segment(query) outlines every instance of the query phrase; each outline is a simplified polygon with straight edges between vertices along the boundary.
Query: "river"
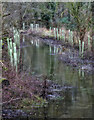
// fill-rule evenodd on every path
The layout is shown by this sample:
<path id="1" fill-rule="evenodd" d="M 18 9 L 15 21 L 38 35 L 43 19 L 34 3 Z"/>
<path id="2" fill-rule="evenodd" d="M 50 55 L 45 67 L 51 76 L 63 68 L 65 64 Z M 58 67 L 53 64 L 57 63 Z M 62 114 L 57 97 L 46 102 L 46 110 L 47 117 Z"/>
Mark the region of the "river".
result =
<path id="1" fill-rule="evenodd" d="M 56 52 L 54 47 L 45 43 L 44 43 L 38 39 L 35 39 L 31 37 L 29 37 L 28 40 L 24 39 L 25 40 L 24 43 L 26 46 L 22 47 L 22 54 L 23 66 L 22 70 L 30 69 L 29 70 L 32 75 L 40 76 L 43 75 L 47 75 L 48 79 L 54 83 L 54 85 L 53 87 L 52 85 L 52 89 L 55 93 L 55 95 L 50 96 L 49 94 L 50 98 L 48 101 L 48 105 L 49 106 L 36 109 L 34 115 L 33 113 L 32 117 L 37 118 L 61 118 L 92 118 L 94 117 L 93 112 L 94 114 L 94 86 L 93 77 L 94 75 L 83 72 L 73 68 L 70 66 L 65 64 L 61 61 L 58 58 L 58 49 Z M 57 84 L 57 87 L 54 87 L 56 86 Z M 62 96 L 62 100 L 61 98 Z"/>

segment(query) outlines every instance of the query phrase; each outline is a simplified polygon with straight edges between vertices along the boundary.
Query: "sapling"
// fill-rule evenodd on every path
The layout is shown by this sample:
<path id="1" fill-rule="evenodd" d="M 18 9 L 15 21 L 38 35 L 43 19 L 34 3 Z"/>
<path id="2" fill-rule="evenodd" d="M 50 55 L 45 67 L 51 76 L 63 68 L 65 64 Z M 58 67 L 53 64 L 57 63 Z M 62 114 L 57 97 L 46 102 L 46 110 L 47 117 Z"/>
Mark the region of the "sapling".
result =
<path id="1" fill-rule="evenodd" d="M 33 32 L 33 24 L 30 24 L 30 26 Z"/>
<path id="2" fill-rule="evenodd" d="M 14 27 L 13 25 L 13 32 L 15 28 Z"/>
<path id="3" fill-rule="evenodd" d="M 54 28 L 54 36 L 56 40 L 56 28 Z"/>
<path id="4" fill-rule="evenodd" d="M 13 26 L 13 34 L 17 33 L 16 32 L 15 28 Z"/>
<path id="5" fill-rule="evenodd" d="M 81 55 L 81 40 L 79 40 L 79 55 Z"/>
<path id="6" fill-rule="evenodd" d="M 62 30 L 61 29 L 59 30 L 60 34 L 60 41 L 62 37 L 61 33 L 62 35 Z"/>
<path id="7" fill-rule="evenodd" d="M 16 48 L 16 44 L 14 42 L 13 44 L 13 49 L 14 61 L 14 67 L 15 65 L 15 52 L 17 54 Z"/>
<path id="8" fill-rule="evenodd" d="M 20 37 L 19 30 L 18 32 L 16 28 L 16 32 L 14 34 L 14 40 L 18 47 L 20 47 Z"/>
<path id="9" fill-rule="evenodd" d="M 25 23 L 23 23 L 23 30 L 25 30 Z"/>
<path id="10" fill-rule="evenodd" d="M 69 36 L 68 40 L 70 43 L 71 39 L 70 30 L 69 28 L 68 34 Z"/>
<path id="11" fill-rule="evenodd" d="M 20 50 L 19 48 L 18 52 L 17 56 L 18 54 L 17 63 L 19 63 L 20 55 Z"/>
<path id="12" fill-rule="evenodd" d="M 39 29 L 39 24 L 37 25 L 38 27 L 38 31 Z"/>
<path id="13" fill-rule="evenodd" d="M 65 43 L 65 32 L 66 31 L 62 30 L 62 36 Z"/>
<path id="14" fill-rule="evenodd" d="M 9 38 L 7 38 L 7 44 L 9 44 Z"/>
<path id="15" fill-rule="evenodd" d="M 51 32 L 51 26 L 50 28 L 50 34 Z"/>
<path id="16" fill-rule="evenodd" d="M 0 52 L 1 54 L 2 46 L 2 38 L 0 41 Z"/>
<path id="17" fill-rule="evenodd" d="M 13 52 L 11 48 L 10 50 L 10 59 L 12 67 L 13 65 L 13 61 L 12 52 Z"/>
<path id="18" fill-rule="evenodd" d="M 12 48 L 13 44 L 12 46 L 12 41 L 10 41 L 10 46 L 11 50 Z"/>
<path id="19" fill-rule="evenodd" d="M 16 35 L 14 33 L 14 40 L 16 44 Z"/>
<path id="20" fill-rule="evenodd" d="M 35 41 L 36 47 L 38 46 L 37 41 L 38 40 Z"/>
<path id="21" fill-rule="evenodd" d="M 82 56 L 83 58 L 84 50 L 84 40 L 82 43 Z"/>
<path id="22" fill-rule="evenodd" d="M 0 43 L 2 49 L 2 38 L 0 41 L 1 45 Z"/>
<path id="23" fill-rule="evenodd" d="M 57 39 L 59 39 L 58 28 L 56 29 L 57 33 Z"/>
<path id="24" fill-rule="evenodd" d="M 8 50 L 9 56 L 10 54 L 10 47 L 9 38 L 7 38 L 7 40 Z"/>
<path id="25" fill-rule="evenodd" d="M 70 35 L 71 44 L 73 47 L 73 32 L 71 30 Z"/>
<path id="26" fill-rule="evenodd" d="M 16 73 L 17 71 L 17 53 L 14 53 L 14 65 L 16 68 Z"/>
<path id="27" fill-rule="evenodd" d="M 20 49 L 20 36 L 18 32 L 17 39 L 17 44 Z"/>
<path id="28" fill-rule="evenodd" d="M 10 37 L 9 41 L 10 39 L 9 46 L 9 50 L 12 49 L 13 49 L 12 45 L 13 47 L 12 43 L 12 39 Z"/>
<path id="29" fill-rule="evenodd" d="M 16 53 L 16 45 L 17 44 L 13 43 L 13 52 Z"/>
<path id="30" fill-rule="evenodd" d="M 36 24 L 36 32 L 38 29 L 38 24 Z"/>
<path id="31" fill-rule="evenodd" d="M 90 35 L 88 35 L 88 50 L 90 50 Z"/>
<path id="32" fill-rule="evenodd" d="M 17 32 L 15 35 L 14 33 L 14 38 L 15 44 L 19 45 L 18 44 L 18 40 L 17 36 L 18 38 Z"/>

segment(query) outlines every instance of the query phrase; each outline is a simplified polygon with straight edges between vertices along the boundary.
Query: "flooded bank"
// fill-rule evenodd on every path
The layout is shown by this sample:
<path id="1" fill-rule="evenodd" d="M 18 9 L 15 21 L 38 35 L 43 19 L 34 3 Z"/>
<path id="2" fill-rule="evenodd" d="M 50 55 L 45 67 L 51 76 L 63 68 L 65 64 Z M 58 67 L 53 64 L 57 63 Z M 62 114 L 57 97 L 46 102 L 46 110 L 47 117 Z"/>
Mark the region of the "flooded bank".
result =
<path id="1" fill-rule="evenodd" d="M 40 108 L 35 110 L 35 114 L 34 114 L 30 117 L 35 118 L 79 118 L 93 118 L 94 108 L 94 96 L 93 92 L 94 90 L 94 86 L 93 79 L 94 75 L 85 73 L 85 72 L 77 70 L 63 63 L 58 58 L 58 57 L 57 53 L 61 51 L 60 50 L 59 48 L 58 50 L 52 46 L 48 45 L 45 43 L 44 43 L 38 39 L 32 39 L 32 37 L 30 37 L 28 42 L 24 41 L 27 46 L 27 47 L 20 48 L 22 49 L 22 54 L 23 66 L 22 70 L 24 70 L 29 69 L 30 73 L 40 78 L 40 80 L 42 80 L 41 77 L 42 75 L 46 75 L 47 76 L 47 80 L 48 80 L 53 83 L 52 84 L 50 87 L 51 92 L 52 91 L 51 95 L 49 92 L 48 97 L 50 98 L 48 101 L 48 105 L 45 107 Z"/>
<path id="2" fill-rule="evenodd" d="M 93 36 L 94 38 L 92 27 L 93 25 L 92 20 L 93 4 L 81 3 L 69 3 L 69 4 L 58 2 L 59 3 L 53 2 L 22 3 L 13 3 L 3 2 L 1 5 L 2 29 L 2 37 L 0 41 L 0 45 L 2 50 L 2 59 L 0 62 L 1 67 L 3 72 L 0 80 L 0 84 L 2 84 L 0 91 L 2 99 L 1 103 L 2 109 L 0 112 L 2 112 L 2 118 L 9 120 L 14 119 L 14 120 L 35 119 L 41 119 L 45 120 L 51 118 L 61 119 L 66 118 L 94 118 L 94 79 L 94 59 L 93 52 L 94 54 L 93 45 L 94 47 Z"/>

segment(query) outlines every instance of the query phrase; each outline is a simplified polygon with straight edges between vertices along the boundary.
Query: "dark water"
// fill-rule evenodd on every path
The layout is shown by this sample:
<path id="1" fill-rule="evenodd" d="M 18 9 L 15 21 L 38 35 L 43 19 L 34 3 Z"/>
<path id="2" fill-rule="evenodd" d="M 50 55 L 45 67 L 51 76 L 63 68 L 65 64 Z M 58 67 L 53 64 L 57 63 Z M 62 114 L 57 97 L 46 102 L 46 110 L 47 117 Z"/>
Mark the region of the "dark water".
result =
<path id="1" fill-rule="evenodd" d="M 30 70 L 32 74 L 39 76 L 43 75 L 47 75 L 50 80 L 53 81 L 54 84 L 57 84 L 61 86 L 66 85 L 70 86 L 70 88 L 65 90 L 66 91 L 61 90 L 61 93 L 63 93 L 62 98 L 64 94 L 64 99 L 59 99 L 54 98 L 50 100 L 49 101 L 48 106 L 46 107 L 36 109 L 35 113 L 31 116 L 37 118 L 79 118 L 93 118 L 94 116 L 94 84 L 93 79 L 94 75 L 90 75 L 81 71 L 74 69 L 67 65 L 62 63 L 63 62 L 58 59 L 58 52 L 60 52 L 60 49 L 56 51 L 55 52 L 54 47 L 52 47 L 49 45 L 47 45 L 37 39 L 31 38 L 29 38 L 27 43 L 26 44 L 30 46 L 22 48 L 23 54 L 22 53 L 24 67 L 23 65 L 23 70 L 28 69 Z"/>

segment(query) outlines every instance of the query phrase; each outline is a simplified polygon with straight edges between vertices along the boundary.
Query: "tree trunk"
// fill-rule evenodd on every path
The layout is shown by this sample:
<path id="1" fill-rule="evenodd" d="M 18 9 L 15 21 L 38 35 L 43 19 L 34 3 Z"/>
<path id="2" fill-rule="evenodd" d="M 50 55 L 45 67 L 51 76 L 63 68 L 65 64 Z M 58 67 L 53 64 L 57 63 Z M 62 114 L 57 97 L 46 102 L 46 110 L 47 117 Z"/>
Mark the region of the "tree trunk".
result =
<path id="1" fill-rule="evenodd" d="M 92 49 L 92 56 L 94 56 L 94 2 L 92 2 L 91 5 L 92 17 L 92 46 L 91 51 Z"/>

